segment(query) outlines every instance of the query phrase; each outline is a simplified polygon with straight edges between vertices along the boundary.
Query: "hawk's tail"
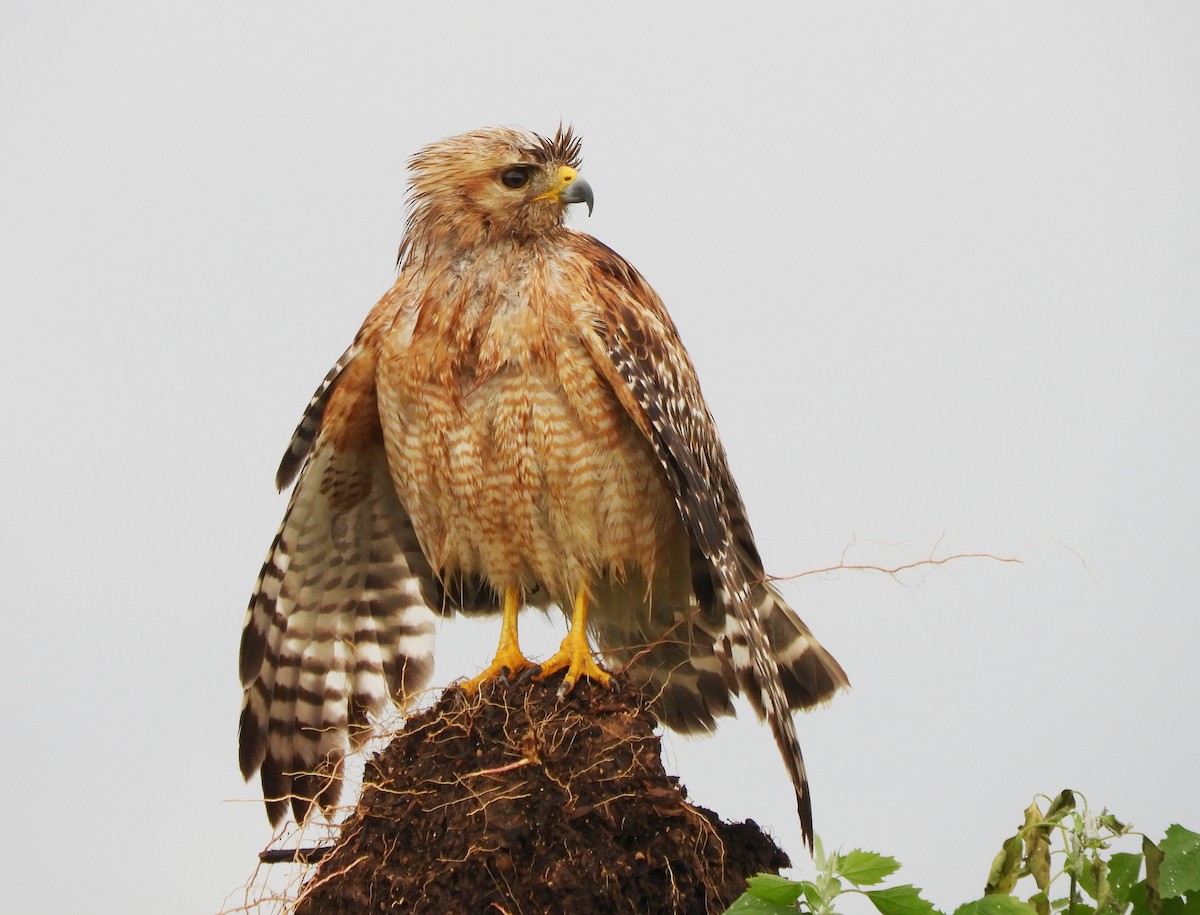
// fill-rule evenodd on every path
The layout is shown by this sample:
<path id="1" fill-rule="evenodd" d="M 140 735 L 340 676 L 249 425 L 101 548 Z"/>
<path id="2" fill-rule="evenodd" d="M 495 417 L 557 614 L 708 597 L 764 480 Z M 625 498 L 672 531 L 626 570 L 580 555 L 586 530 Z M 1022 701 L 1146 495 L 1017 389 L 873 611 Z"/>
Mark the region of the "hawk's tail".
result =
<path id="1" fill-rule="evenodd" d="M 595 615 L 593 625 L 599 647 L 618 668 L 624 668 L 634 685 L 650 700 L 653 712 L 662 724 L 681 733 L 711 732 L 718 718 L 736 713 L 731 696 L 743 691 L 759 717 L 768 720 L 795 789 L 798 809 L 806 840 L 811 843 L 812 815 L 805 768 L 791 712 L 824 702 L 849 683 L 845 673 L 773 586 L 766 582 L 748 583 L 745 566 L 740 563 L 730 571 L 716 572 L 715 592 L 708 590 L 710 605 L 693 596 L 690 606 L 681 609 L 679 596 L 656 590 L 647 607 L 643 582 L 632 579 L 598 589 L 598 603 L 609 612 Z"/>
<path id="2" fill-rule="evenodd" d="M 777 590 L 767 581 L 748 586 L 749 600 L 754 618 L 766 635 L 788 708 L 792 710 L 807 709 L 829 700 L 838 690 L 849 686 L 849 680 L 841 666 L 821 644 Z M 753 666 L 749 655 L 741 655 L 738 642 L 745 642 L 734 632 L 731 640 L 734 664 L 741 685 L 758 715 L 764 716 L 764 708 L 761 702 L 761 689 L 751 677 Z"/>
<path id="3" fill-rule="evenodd" d="M 741 562 L 730 553 L 717 566 L 719 579 L 735 623 L 727 644 L 739 684 L 759 716 L 767 721 L 793 784 L 804 838 L 811 852 L 813 845 L 813 825 L 811 799 L 806 770 L 791 710 L 806 708 L 826 700 L 850 682 L 841 667 L 820 644 L 778 592 L 767 582 L 748 584 Z"/>

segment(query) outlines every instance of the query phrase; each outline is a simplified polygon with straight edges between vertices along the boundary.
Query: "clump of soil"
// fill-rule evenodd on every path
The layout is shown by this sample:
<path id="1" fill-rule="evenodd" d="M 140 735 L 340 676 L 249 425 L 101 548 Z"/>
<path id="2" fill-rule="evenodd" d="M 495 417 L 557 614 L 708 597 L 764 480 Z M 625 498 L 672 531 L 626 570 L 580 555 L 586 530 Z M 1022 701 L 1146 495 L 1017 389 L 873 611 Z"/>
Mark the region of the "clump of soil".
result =
<path id="1" fill-rule="evenodd" d="M 297 903 L 296 915 L 321 915 L 389 911 L 515 915 L 617 913 L 720 913 L 745 890 L 745 877 L 789 866 L 789 858 L 752 822 L 725 825 L 711 812 L 688 804 L 683 789 L 663 770 L 654 720 L 633 690 L 580 682 L 567 698 L 556 697 L 560 677 L 544 682 L 488 683 L 474 697 L 449 689 L 434 707 L 414 718 L 367 767 L 361 802 L 344 825 L 338 845 L 322 862 Z"/>

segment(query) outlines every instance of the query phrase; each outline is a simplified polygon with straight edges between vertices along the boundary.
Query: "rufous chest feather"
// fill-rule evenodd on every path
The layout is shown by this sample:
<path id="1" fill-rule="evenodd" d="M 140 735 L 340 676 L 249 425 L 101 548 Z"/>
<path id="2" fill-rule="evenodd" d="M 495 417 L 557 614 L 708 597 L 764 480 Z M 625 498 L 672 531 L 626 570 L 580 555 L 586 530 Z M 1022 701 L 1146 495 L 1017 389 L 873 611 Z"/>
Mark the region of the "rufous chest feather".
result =
<path id="1" fill-rule="evenodd" d="M 443 284 L 437 300 L 423 299 L 408 326 L 393 333 L 383 346 L 378 379 L 382 423 L 393 477 L 425 551 L 440 568 L 480 571 L 495 583 L 548 584 L 554 591 L 574 587 L 568 580 L 630 562 L 651 569 L 670 522 L 671 505 L 648 446 L 595 366 L 580 334 L 590 332 L 572 313 L 569 300 L 556 300 L 551 289 L 526 276 L 502 289 L 469 288 L 463 282 Z"/>

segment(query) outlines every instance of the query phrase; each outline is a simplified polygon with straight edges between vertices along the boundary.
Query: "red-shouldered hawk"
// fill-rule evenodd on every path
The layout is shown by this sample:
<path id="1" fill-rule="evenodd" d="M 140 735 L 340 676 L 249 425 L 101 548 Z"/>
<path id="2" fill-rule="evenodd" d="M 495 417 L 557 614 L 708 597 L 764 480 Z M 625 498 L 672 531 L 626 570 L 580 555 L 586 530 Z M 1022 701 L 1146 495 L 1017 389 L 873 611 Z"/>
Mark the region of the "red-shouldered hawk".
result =
<path id="1" fill-rule="evenodd" d="M 709 730 L 717 716 L 733 714 L 732 695 L 744 690 L 758 714 L 768 721 L 794 784 L 805 839 L 811 840 L 811 804 L 791 710 L 813 706 L 847 684 L 846 675 L 766 579 L 743 505 L 688 355 L 660 299 L 635 269 L 598 240 L 563 226 L 568 204 L 593 201 L 591 188 L 579 177 L 580 143 L 568 129 L 549 139 L 518 129 L 492 128 L 433 143 L 412 158 L 411 208 L 396 281 L 313 396 L 277 474 L 279 488 L 299 477 L 250 604 L 241 647 L 240 764 L 247 779 L 259 769 L 271 823 L 337 802 L 341 762 L 390 699 L 401 706 L 430 680 L 436 619 L 446 612 L 500 612 L 502 633 L 495 661 L 464 687 L 537 666 L 542 677 L 565 669 L 564 690 L 583 675 L 606 683 L 609 676 L 593 659 L 589 634 L 609 664 L 623 667 L 665 725 L 681 731 Z M 524 605 L 563 607 L 572 624 L 559 652 L 539 666 L 524 657 L 517 642 L 517 615 Z"/>

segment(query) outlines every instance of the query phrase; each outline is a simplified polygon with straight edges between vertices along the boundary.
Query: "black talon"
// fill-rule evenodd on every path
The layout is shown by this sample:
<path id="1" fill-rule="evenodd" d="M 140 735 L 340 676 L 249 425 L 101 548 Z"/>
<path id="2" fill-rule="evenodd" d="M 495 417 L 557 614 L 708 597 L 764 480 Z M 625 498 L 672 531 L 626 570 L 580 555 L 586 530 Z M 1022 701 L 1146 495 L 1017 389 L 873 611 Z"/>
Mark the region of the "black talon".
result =
<path id="1" fill-rule="evenodd" d="M 541 672 L 541 665 L 534 665 L 523 670 L 517 679 L 516 683 L 520 685 L 527 683 L 535 677 Z"/>

